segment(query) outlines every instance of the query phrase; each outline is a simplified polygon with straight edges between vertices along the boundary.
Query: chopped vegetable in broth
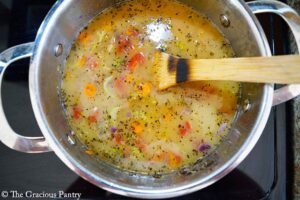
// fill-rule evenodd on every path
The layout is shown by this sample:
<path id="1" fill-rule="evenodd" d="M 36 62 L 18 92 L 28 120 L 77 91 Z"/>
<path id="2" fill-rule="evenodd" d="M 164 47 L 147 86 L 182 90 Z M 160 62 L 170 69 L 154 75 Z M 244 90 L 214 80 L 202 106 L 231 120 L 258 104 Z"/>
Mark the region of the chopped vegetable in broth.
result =
<path id="1" fill-rule="evenodd" d="M 233 57 L 234 53 L 229 43 L 215 26 L 206 18 L 187 6 L 172 0 L 135 0 L 123 3 L 115 7 L 107 9 L 101 13 L 80 33 L 71 50 L 66 62 L 62 87 L 62 96 L 70 126 L 76 135 L 87 147 L 86 154 L 97 157 L 112 165 L 127 170 L 144 173 L 168 173 L 193 164 L 198 160 L 203 158 L 219 144 L 224 136 L 229 132 L 236 110 L 240 84 L 231 82 L 199 82 L 183 84 L 160 92 L 157 87 L 156 72 L 159 56 L 158 50 L 174 55 L 186 58 L 212 58 Z"/>

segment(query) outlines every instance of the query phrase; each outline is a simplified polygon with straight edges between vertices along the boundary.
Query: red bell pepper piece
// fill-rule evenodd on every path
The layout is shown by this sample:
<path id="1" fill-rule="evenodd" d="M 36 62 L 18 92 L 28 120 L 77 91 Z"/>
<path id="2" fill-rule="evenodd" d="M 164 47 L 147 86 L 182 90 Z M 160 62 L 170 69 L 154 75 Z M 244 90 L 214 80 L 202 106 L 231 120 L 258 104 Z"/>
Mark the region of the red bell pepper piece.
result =
<path id="1" fill-rule="evenodd" d="M 127 70 L 130 70 L 128 71 L 133 72 L 136 68 L 138 64 L 144 64 L 145 62 L 145 58 L 143 54 L 143 53 L 140 52 L 136 54 L 128 61 L 127 66 Z"/>

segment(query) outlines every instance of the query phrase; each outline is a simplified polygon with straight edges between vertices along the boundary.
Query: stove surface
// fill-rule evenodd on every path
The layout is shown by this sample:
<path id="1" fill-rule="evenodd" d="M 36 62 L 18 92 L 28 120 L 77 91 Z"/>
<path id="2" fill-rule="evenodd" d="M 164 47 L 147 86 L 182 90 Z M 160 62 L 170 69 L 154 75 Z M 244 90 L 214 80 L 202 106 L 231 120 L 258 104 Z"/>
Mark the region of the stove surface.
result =
<path id="1" fill-rule="evenodd" d="M 287 149 L 289 141 L 286 140 L 286 135 L 289 135 L 291 131 L 287 124 L 289 117 L 286 113 L 289 108 L 286 104 L 273 108 L 266 127 L 262 136 L 254 149 L 238 168 L 216 183 L 202 190 L 186 196 L 172 199 L 204 199 L 244 199 L 279 199 L 283 200 L 289 198 L 289 167 L 287 167 Z M 79 177 L 64 165 L 54 153 L 36 154 L 26 154 L 17 152 L 8 148 L 0 142 L 0 192 L 7 190 L 11 196 L 13 190 L 22 193 L 29 191 L 36 193 L 57 193 L 61 191 L 68 193 L 82 193 L 81 199 L 91 199 L 95 198 L 112 200 L 119 199 L 131 199 L 110 193 L 96 187 Z M 0 52 L 8 47 L 27 42 L 34 41 L 36 33 L 45 16 L 55 1 L 51 0 L 46 1 L 34 0 L 10 0 L 4 1 L 0 0 Z M 10 66 L 5 75 L 2 95 L 4 108 L 10 124 L 16 132 L 26 136 L 38 136 L 42 135 L 36 123 L 31 107 L 28 88 L 28 76 L 29 60 L 22 60 Z M 284 36 L 287 29 L 280 19 L 274 16 L 266 15 L 259 18 L 263 23 L 274 53 L 279 54 L 287 53 L 286 41 Z"/>

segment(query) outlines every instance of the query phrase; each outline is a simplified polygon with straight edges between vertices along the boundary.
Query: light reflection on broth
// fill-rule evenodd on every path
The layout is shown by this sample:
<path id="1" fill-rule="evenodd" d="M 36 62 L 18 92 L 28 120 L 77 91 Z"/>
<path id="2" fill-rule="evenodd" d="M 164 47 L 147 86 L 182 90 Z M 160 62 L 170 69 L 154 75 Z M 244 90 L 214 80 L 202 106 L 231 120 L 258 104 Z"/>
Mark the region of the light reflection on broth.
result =
<path id="1" fill-rule="evenodd" d="M 214 25 L 206 18 L 200 15 L 190 8 L 175 1 L 167 0 L 137 1 L 130 1 L 114 8 L 107 9 L 97 17 L 80 33 L 71 50 L 66 62 L 62 87 L 63 100 L 70 125 L 76 135 L 88 148 L 87 153 L 120 168 L 137 172 L 152 173 L 167 173 L 192 164 L 201 159 L 218 145 L 223 137 L 228 133 L 237 105 L 237 96 L 240 87 L 239 83 L 225 82 L 201 82 L 184 84 L 162 92 L 157 90 L 155 66 L 158 58 L 157 48 L 171 54 L 187 58 L 211 58 L 232 57 L 234 54 L 228 42 Z"/>
<path id="2" fill-rule="evenodd" d="M 155 22 L 148 25 L 147 26 L 147 31 L 146 31 L 150 40 L 154 41 L 152 42 L 161 43 L 173 39 L 173 36 L 170 26 L 168 26 L 168 24 L 161 23 Z"/>

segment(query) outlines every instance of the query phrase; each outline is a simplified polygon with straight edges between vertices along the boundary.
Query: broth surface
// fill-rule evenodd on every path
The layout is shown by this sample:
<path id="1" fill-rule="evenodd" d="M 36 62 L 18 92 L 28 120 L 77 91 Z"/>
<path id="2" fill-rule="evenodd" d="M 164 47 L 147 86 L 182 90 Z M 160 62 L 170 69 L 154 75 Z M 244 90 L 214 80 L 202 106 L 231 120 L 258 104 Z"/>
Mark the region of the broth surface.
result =
<path id="1" fill-rule="evenodd" d="M 215 26 L 205 17 L 199 14 L 191 8 L 172 0 L 135 0 L 121 4 L 116 7 L 110 8 L 101 13 L 80 33 L 71 50 L 66 62 L 61 92 L 66 113 L 70 126 L 81 142 L 85 144 L 87 148 L 85 152 L 120 168 L 132 171 L 146 173 L 167 173 L 193 164 L 204 157 L 217 146 L 228 133 L 236 110 L 240 84 L 229 82 L 201 82 L 185 84 L 163 91 L 158 91 L 157 87 L 155 66 L 159 58 L 157 50 L 165 51 L 170 54 L 186 58 L 212 58 L 233 57 L 234 53 L 229 43 Z"/>

